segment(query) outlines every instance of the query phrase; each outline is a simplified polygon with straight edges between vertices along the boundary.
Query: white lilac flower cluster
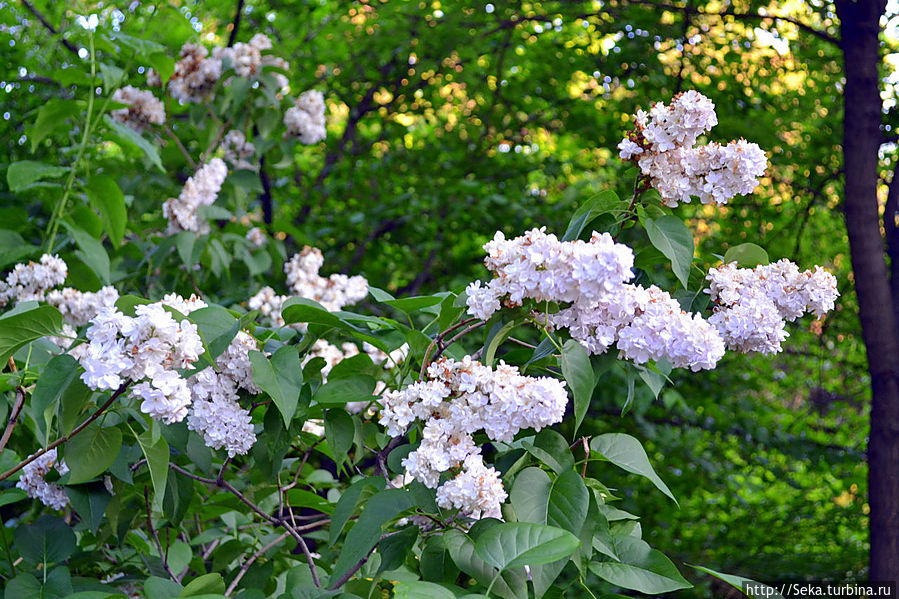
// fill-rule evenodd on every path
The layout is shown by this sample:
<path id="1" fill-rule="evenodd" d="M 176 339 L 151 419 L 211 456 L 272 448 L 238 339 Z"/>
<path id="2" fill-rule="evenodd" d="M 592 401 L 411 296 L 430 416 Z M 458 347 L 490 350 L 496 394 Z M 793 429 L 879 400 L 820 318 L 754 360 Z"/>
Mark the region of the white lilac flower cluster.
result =
<path id="1" fill-rule="evenodd" d="M 26 264 L 21 263 L 17 264 L 4 280 L 0 282 L 0 308 L 11 303 L 27 301 L 44 301 L 45 293 L 52 288 L 60 285 L 64 282 L 67 275 L 67 264 L 56 255 L 43 254 L 37 263 L 30 261 Z"/>
<path id="2" fill-rule="evenodd" d="M 85 325 L 104 308 L 113 307 L 119 298 L 119 292 L 112 286 L 105 286 L 96 292 L 84 292 L 68 287 L 58 290 L 51 290 L 46 295 L 46 302 L 55 307 L 61 312 L 66 323 L 76 327 Z"/>
<path id="3" fill-rule="evenodd" d="M 712 268 L 706 278 L 710 281 L 710 297 L 717 305 L 709 322 L 716 326 L 730 349 L 742 352 L 776 353 L 781 351 L 781 343 L 788 335 L 784 328 L 785 321 L 794 321 L 808 311 L 820 318 L 834 308 L 835 299 L 839 296 L 836 278 L 818 265 L 812 270 L 800 271 L 797 265 L 783 258 L 776 263 L 749 268 L 739 268 L 735 262 Z"/>
<path id="4" fill-rule="evenodd" d="M 594 233 L 589 241 L 560 242 L 555 235 L 545 233 L 544 229 L 534 229 L 521 236 L 508 241 L 500 231 L 484 247 L 487 252 L 485 264 L 495 277 L 485 286 L 476 281 L 466 289 L 468 312 L 485 321 L 503 305 L 518 306 L 525 299 L 557 303 L 565 307 L 555 314 L 535 314 L 551 329 L 564 328 L 592 354 L 604 353 L 615 342 L 623 356 L 639 364 L 652 360 L 667 359 L 676 367 L 687 367 L 693 370 L 713 368 L 724 352 L 724 343 L 714 327 L 697 315 L 689 314 L 666 292 L 654 286 L 647 288 L 625 283 L 633 277 L 633 252 L 629 247 L 617 243 L 606 233 Z"/>
<path id="5" fill-rule="evenodd" d="M 137 89 L 129 85 L 115 91 L 112 97 L 113 101 L 128 105 L 125 107 L 111 111 L 112 118 L 121 123 L 125 124 L 138 132 L 142 132 L 147 124 L 164 124 L 166 117 L 164 104 L 149 91 Z"/>
<path id="6" fill-rule="evenodd" d="M 190 43 L 185 43 L 180 50 L 180 60 L 175 63 L 174 71 L 168 82 L 168 88 L 172 97 L 184 103 L 197 102 L 202 102 L 209 98 L 222 73 L 222 65 L 221 60 L 209 57 L 209 51 L 202 45 Z M 158 74 L 151 69 L 148 73 L 148 85 L 157 86 L 162 84 Z"/>
<path id="7" fill-rule="evenodd" d="M 264 246 L 268 239 L 265 230 L 259 227 L 252 227 L 246 234 L 245 239 L 253 246 L 258 248 Z"/>
<path id="8" fill-rule="evenodd" d="M 252 380 L 253 369 L 249 357 L 249 351 L 259 349 L 255 339 L 243 331 L 239 331 L 227 348 L 215 361 L 215 368 L 207 368 L 193 376 L 188 382 L 193 397 L 187 427 L 202 436 L 206 445 L 214 449 L 225 449 L 230 457 L 246 454 L 257 440 L 249 411 L 240 406 L 238 392 L 242 389 L 255 396 L 262 391 Z"/>
<path id="9" fill-rule="evenodd" d="M 192 396 L 187 381 L 180 376 L 178 369 L 191 369 L 203 351 L 203 345 L 196 326 L 184 318 L 179 323 L 165 306 L 180 310 L 192 303 L 172 294 L 157 303 L 136 306 L 134 317 L 126 316 L 114 307 L 103 308 L 92 320 L 86 333 L 89 345 L 80 361 L 85 370 L 81 377 L 87 386 L 96 390 L 115 390 L 128 380 L 137 383 L 130 389 L 131 395 L 142 400 L 141 411 L 166 423 L 181 422 L 187 415 Z"/>
<path id="10" fill-rule="evenodd" d="M 303 93 L 297 98 L 295 106 L 290 108 L 285 112 L 283 120 L 289 136 L 297 137 L 302 144 L 309 145 L 317 143 L 326 138 L 325 106 L 323 94 L 316 90 L 310 90 Z"/>
<path id="11" fill-rule="evenodd" d="M 211 57 L 209 52 L 204 46 L 185 42 L 180 51 L 180 59 L 176 64 L 168 85 L 171 96 L 184 103 L 199 103 L 208 99 L 215 85 L 222 76 L 224 67 L 230 66 L 238 76 L 248 78 L 259 77 L 264 66 L 273 66 L 285 70 L 289 69 L 289 64 L 282 58 L 261 54 L 273 47 L 269 38 L 263 34 L 257 34 L 247 43 L 237 43 L 231 47 L 214 47 Z M 148 84 L 155 86 L 161 85 L 159 74 L 151 69 L 148 73 Z M 286 90 L 288 85 L 287 77 L 279 73 L 272 73 L 282 90 Z"/>
<path id="12" fill-rule="evenodd" d="M 224 153 L 224 158 L 237 170 L 255 170 L 257 165 L 247 160 L 255 155 L 255 147 L 253 143 L 247 141 L 245 135 L 242 131 L 234 129 L 228 132 L 224 137 L 220 145 Z"/>
<path id="13" fill-rule="evenodd" d="M 169 220 L 168 233 L 173 234 L 183 231 L 193 231 L 206 234 L 209 230 L 209 223 L 198 219 L 198 211 L 201 206 L 208 206 L 214 203 L 228 172 L 225 162 L 218 158 L 214 158 L 198 169 L 196 173 L 187 180 L 178 198 L 170 198 L 163 204 L 163 213 Z"/>
<path id="14" fill-rule="evenodd" d="M 750 194 L 767 168 L 767 158 L 760 146 L 742 139 L 731 142 L 724 146 L 716 143 L 695 147 L 698 136 L 714 127 L 718 122 L 713 101 L 693 90 L 676 95 L 669 106 L 657 102 L 648 112 L 640 110 L 635 116 L 636 129 L 621 141 L 618 147 L 621 159 L 634 161 L 661 196 L 666 205 L 675 207 L 680 203 L 690 203 L 692 195 L 698 197 L 703 204 L 713 202 L 724 204 L 737 195 Z"/>
<path id="15" fill-rule="evenodd" d="M 59 484 L 48 482 L 44 479 L 54 466 L 60 475 L 66 474 L 69 470 L 64 460 L 57 461 L 57 451 L 54 447 L 22 468 L 22 472 L 16 487 L 25 491 L 30 498 L 39 500 L 49 507 L 60 510 L 66 506 L 69 501 L 64 488 Z"/>
<path id="16" fill-rule="evenodd" d="M 365 298 L 368 292 L 368 282 L 363 276 L 348 276 L 341 274 L 333 274 L 326 278 L 319 275 L 319 271 L 325 261 L 319 249 L 305 246 L 301 251 L 293 256 L 284 266 L 291 295 L 314 300 L 330 311 L 340 310 L 344 307 L 358 302 Z M 278 295 L 271 287 L 265 286 L 249 300 L 249 308 L 256 310 L 271 321 L 274 326 L 283 326 L 284 322 L 281 316 L 281 306 L 289 296 Z"/>
<path id="17" fill-rule="evenodd" d="M 248 43 L 237 42 L 232 47 L 221 47 L 213 49 L 213 58 L 231 66 L 239 77 L 254 78 L 261 74 L 263 67 L 272 66 L 285 70 L 289 70 L 289 63 L 279 57 L 261 54 L 265 51 L 272 49 L 272 41 L 265 35 L 257 32 Z M 280 89 L 286 92 L 289 83 L 286 77 L 280 73 L 271 73 L 275 78 Z"/>
<path id="18" fill-rule="evenodd" d="M 521 375 L 516 367 L 502 363 L 494 370 L 466 356 L 461 362 L 443 357 L 429 366 L 427 379 L 404 388 L 383 393 L 380 422 L 391 436 L 402 435 L 415 420 L 423 422 L 421 445 L 402 461 L 407 473 L 430 488 L 438 487 L 442 473 L 452 469 L 462 469 L 455 477 L 437 489 L 437 502 L 441 507 L 459 509 L 463 514 L 475 518 L 500 517 L 500 506 L 507 496 L 495 470 L 485 466 L 472 434 L 483 429 L 491 440 L 509 442 L 523 428 L 539 429 L 561 421 L 568 399 L 563 381 L 547 377 L 534 378 Z"/>

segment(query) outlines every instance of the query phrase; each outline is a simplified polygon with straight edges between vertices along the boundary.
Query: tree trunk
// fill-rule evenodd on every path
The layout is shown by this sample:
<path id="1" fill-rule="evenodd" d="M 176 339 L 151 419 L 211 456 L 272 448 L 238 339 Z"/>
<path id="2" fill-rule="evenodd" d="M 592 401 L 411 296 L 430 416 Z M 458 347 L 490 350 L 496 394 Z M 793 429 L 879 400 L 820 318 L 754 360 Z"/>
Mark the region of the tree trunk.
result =
<path id="1" fill-rule="evenodd" d="M 866 347 L 872 388 L 871 424 L 868 448 L 870 524 L 870 579 L 896 581 L 899 576 L 899 375 L 899 347 L 894 306 L 886 264 L 877 204 L 878 154 L 880 139 L 881 105 L 878 73 L 880 20 L 885 8 L 885 0 L 837 0 L 836 6 L 841 25 L 845 80 L 844 99 L 844 133 L 843 146 L 845 173 L 844 208 L 864 342 Z"/>

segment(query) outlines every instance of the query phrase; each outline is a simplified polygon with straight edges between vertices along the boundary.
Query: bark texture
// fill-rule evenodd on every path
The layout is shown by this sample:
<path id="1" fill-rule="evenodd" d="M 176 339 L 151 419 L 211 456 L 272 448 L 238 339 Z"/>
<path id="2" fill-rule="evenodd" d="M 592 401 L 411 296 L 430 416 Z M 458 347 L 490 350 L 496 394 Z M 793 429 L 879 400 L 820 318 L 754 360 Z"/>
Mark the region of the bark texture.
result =
<path id="1" fill-rule="evenodd" d="M 871 423 L 868 447 L 870 523 L 870 576 L 872 580 L 896 580 L 899 575 L 899 362 L 899 343 L 895 307 L 886 261 L 878 211 L 877 192 L 881 113 L 880 84 L 878 78 L 880 18 L 885 8 L 884 0 L 838 0 L 836 4 L 841 26 L 845 78 L 843 151 L 845 168 L 844 213 L 849 239 L 862 331 L 867 353 L 872 389 Z"/>

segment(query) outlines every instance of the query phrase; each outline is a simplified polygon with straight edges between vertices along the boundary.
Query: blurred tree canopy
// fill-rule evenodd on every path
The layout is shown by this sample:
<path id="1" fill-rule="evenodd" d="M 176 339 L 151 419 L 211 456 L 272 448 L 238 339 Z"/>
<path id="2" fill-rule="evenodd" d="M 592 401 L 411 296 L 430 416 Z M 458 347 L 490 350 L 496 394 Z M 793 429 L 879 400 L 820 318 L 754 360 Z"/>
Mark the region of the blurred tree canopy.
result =
<path id="1" fill-rule="evenodd" d="M 773 260 L 788 256 L 804 268 L 820 262 L 840 279 L 842 296 L 835 314 L 804 329 L 792 326 L 789 350 L 774 360 L 730 355 L 733 368 L 721 368 L 699 382 L 681 373 L 677 391 L 665 391 L 657 402 L 644 388 L 628 415 L 619 417 L 629 382 L 623 373 L 605 378 L 603 408 L 588 415 L 589 433 L 631 427 L 646 439 L 654 464 L 682 502 L 679 510 L 649 492 L 628 496 L 659 544 L 680 561 L 711 564 L 758 578 L 864 578 L 867 572 L 866 424 L 869 390 L 845 229 L 840 211 L 843 74 L 835 8 L 828 2 L 683 2 L 621 1 L 506 2 L 294 1 L 67 3 L 35 0 L 0 4 L 0 40 L 6 60 L 0 71 L 3 104 L 0 133 L 8 142 L 0 168 L 14 161 L 75 153 L 79 137 L 75 87 L 87 81 L 83 30 L 74 24 L 76 15 L 94 13 L 126 34 L 152 39 L 174 52 L 186 41 L 220 45 L 264 31 L 292 66 L 291 90 L 319 89 L 325 93 L 329 124 L 323 152 L 286 154 L 273 142 L 260 164 L 260 178 L 232 195 L 261 219 L 272 206 L 268 228 L 289 246 L 311 243 L 325 250 L 327 272 L 363 273 L 372 284 L 401 295 L 462 286 L 483 273 L 480 247 L 499 229 L 512 236 L 539 224 L 559 233 L 580 200 L 625 180 L 615 145 L 632 126 L 631 113 L 691 88 L 715 100 L 720 121 L 712 141 L 745 136 L 768 151 L 772 167 L 755 194 L 725 206 L 689 206 L 701 267 L 711 266 L 733 245 L 749 241 L 764 246 Z M 126 188 L 134 213 L 157 219 L 171 181 L 159 174 L 155 185 Z M 43 229 L 53 204 L 26 213 L 3 188 L 1 218 Z M 184 181 L 193 170 L 174 143 L 161 135 L 162 161 Z M 133 64 L 124 82 L 144 88 L 147 64 Z M 59 106 L 53 123 L 35 122 L 37 110 L 50 102 Z M 168 99 L 168 112 L 183 115 L 174 127 L 190 127 L 189 110 Z M 245 278 L 224 272 L 238 297 L 247 297 Z"/>

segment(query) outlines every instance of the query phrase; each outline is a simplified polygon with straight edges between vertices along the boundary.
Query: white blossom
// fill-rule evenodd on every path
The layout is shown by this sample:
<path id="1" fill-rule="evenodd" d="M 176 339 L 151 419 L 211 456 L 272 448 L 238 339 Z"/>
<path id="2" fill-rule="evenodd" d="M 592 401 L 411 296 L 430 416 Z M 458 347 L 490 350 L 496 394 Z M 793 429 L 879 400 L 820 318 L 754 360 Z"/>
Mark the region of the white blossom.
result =
<path id="1" fill-rule="evenodd" d="M 232 165 L 235 170 L 256 170 L 257 165 L 249 160 L 255 153 L 255 145 L 247 140 L 243 132 L 235 129 L 228 132 L 224 137 L 220 145 L 224 154 L 224 159 Z"/>
<path id="2" fill-rule="evenodd" d="M 252 245 L 257 248 L 265 245 L 268 239 L 267 235 L 263 229 L 259 227 L 252 227 L 246 234 L 245 239 Z"/>
<path id="3" fill-rule="evenodd" d="M 188 382 L 191 392 L 192 400 L 188 422 L 188 428 L 197 432 L 202 436 L 206 445 L 214 449 L 226 449 L 230 457 L 246 454 L 257 440 L 249 411 L 240 406 L 238 391 L 242 389 L 254 395 L 261 393 L 261 389 L 253 382 L 249 351 L 258 349 L 257 341 L 244 331 L 239 331 L 224 352 L 216 358 L 215 368 L 207 368 L 191 377 Z"/>
<path id="4" fill-rule="evenodd" d="M 110 113 L 113 119 L 130 127 L 138 132 L 142 132 L 148 123 L 160 125 L 165 123 L 166 116 L 164 103 L 156 98 L 152 92 L 138 89 L 129 85 L 115 91 L 112 97 L 113 101 L 128 105 L 127 107 L 114 110 Z"/>
<path id="5" fill-rule="evenodd" d="M 64 282 L 67 275 L 67 264 L 56 255 L 43 254 L 37 263 L 30 261 L 26 264 L 20 263 L 13 268 L 4 281 L 0 281 L 0 307 L 13 303 L 23 301 L 42 301 L 47 291 L 52 288 L 60 285 Z"/>
<path id="6" fill-rule="evenodd" d="M 330 311 L 340 310 L 365 298 L 368 293 L 368 282 L 363 276 L 355 276 L 349 277 L 342 274 L 333 274 L 328 277 L 323 277 L 318 273 L 324 262 L 323 255 L 319 249 L 306 246 L 283 265 L 291 295 L 314 300 Z M 281 306 L 290 296 L 279 295 L 270 287 L 266 286 L 249 299 L 249 308 L 260 311 L 274 326 L 283 326 L 284 322 L 281 316 Z"/>
<path id="7" fill-rule="evenodd" d="M 414 421 L 421 421 L 423 425 L 421 445 L 403 460 L 407 474 L 431 488 L 438 487 L 441 473 L 453 469 L 462 468 L 456 477 L 438 490 L 438 499 L 443 505 L 455 507 L 466 515 L 476 518 L 497 514 L 506 494 L 494 471 L 485 468 L 472 435 L 482 429 L 491 440 L 509 442 L 521 429 L 532 428 L 536 430 L 561 421 L 568 400 L 563 381 L 547 377 L 534 378 L 520 375 L 517 368 L 502 363 L 494 370 L 466 356 L 461 362 L 442 357 L 428 367 L 426 380 L 414 383 L 401 390 L 391 390 L 383 394 L 380 422 L 393 437 L 403 434 Z"/>
<path id="8" fill-rule="evenodd" d="M 57 451 L 54 447 L 22 468 L 21 475 L 15 487 L 24 490 L 30 498 L 38 499 L 47 506 L 59 510 L 65 508 L 69 501 L 64 489 L 61 485 L 45 481 L 46 476 L 54 466 L 60 475 L 66 474 L 69 470 L 64 460 L 57 461 Z"/>
<path id="9" fill-rule="evenodd" d="M 226 165 L 221 159 L 214 158 L 199 169 L 194 175 L 187 180 L 178 198 L 171 198 L 163 204 L 163 213 L 169 220 L 168 234 L 173 234 L 183 231 L 193 231 L 206 234 L 209 230 L 208 222 L 198 219 L 198 211 L 200 207 L 212 205 L 215 201 L 228 172 Z"/>
<path id="10" fill-rule="evenodd" d="M 186 381 L 177 372 L 182 369 L 191 369 L 204 349 L 196 326 L 186 319 L 177 322 L 161 301 L 155 303 L 135 306 L 135 317 L 126 316 L 113 307 L 105 307 L 92 319 L 86 333 L 89 343 L 80 361 L 85 370 L 81 377 L 87 386 L 96 390 L 111 390 L 119 388 L 126 380 L 136 383 L 130 390 L 131 395 L 142 400 L 141 411 L 167 423 L 182 421 L 187 414 L 187 409 L 191 402 L 191 394 Z M 178 296 L 170 296 L 170 302 Z M 187 301 L 178 298 L 182 304 Z"/>
<path id="11" fill-rule="evenodd" d="M 758 145 L 741 139 L 723 146 L 716 143 L 695 147 L 696 139 L 717 124 L 714 103 L 696 91 L 688 91 L 674 97 L 669 106 L 657 102 L 648 113 L 641 111 L 635 116 L 636 129 L 618 144 L 619 155 L 622 159 L 635 161 L 652 186 L 659 192 L 665 204 L 674 208 L 680 203 L 688 203 L 694 195 L 704 204 L 712 202 L 724 204 L 737 195 L 750 194 L 767 168 L 767 157 Z"/>
<path id="12" fill-rule="evenodd" d="M 46 298 L 47 303 L 57 308 L 62 314 L 67 323 L 79 327 L 88 323 L 101 309 L 114 306 L 119 297 L 118 291 L 113 286 L 105 286 L 96 292 L 83 292 L 67 287 L 60 290 L 52 290 L 47 293 Z"/>
<path id="13" fill-rule="evenodd" d="M 715 313 L 709 320 L 721 333 L 730 349 L 743 352 L 757 351 L 766 354 L 781 352 L 781 343 L 789 335 L 784 329 L 785 322 L 792 322 L 808 311 L 820 318 L 833 309 L 838 295 L 836 278 L 819 266 L 800 272 L 799 267 L 785 258 L 775 263 L 751 268 L 739 268 L 735 262 L 710 269 L 708 276 L 711 298 L 716 304 Z"/>
<path id="14" fill-rule="evenodd" d="M 289 136 L 297 137 L 301 143 L 308 145 L 318 143 L 326 138 L 325 104 L 323 94 L 316 90 L 309 90 L 300 95 L 296 100 L 296 104 L 285 112 L 283 120 Z"/>
<path id="15" fill-rule="evenodd" d="M 209 51 L 203 46 L 191 43 L 185 43 L 182 47 L 180 53 L 180 59 L 175 65 L 174 71 L 168 82 L 168 88 L 173 98 L 185 103 L 196 103 L 205 101 L 209 98 L 215 85 L 221 77 L 222 71 L 222 61 L 215 57 L 209 57 Z M 158 77 L 152 79 L 148 74 L 148 82 L 151 86 Z"/>

